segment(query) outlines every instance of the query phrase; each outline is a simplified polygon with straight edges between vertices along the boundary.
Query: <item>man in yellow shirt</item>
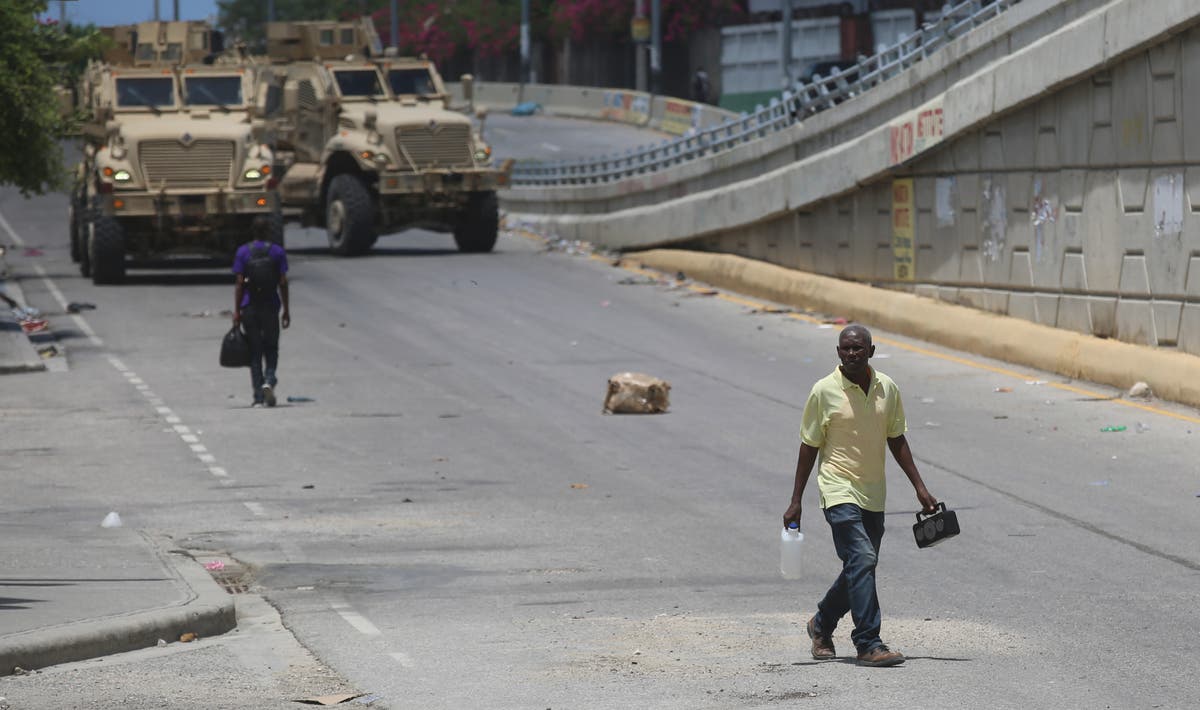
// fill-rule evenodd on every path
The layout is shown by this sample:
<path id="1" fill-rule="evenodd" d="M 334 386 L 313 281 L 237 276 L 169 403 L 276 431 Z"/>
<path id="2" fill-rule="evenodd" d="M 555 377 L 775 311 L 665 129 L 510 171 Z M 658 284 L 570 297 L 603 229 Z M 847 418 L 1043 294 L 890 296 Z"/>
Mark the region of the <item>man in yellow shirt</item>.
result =
<path id="1" fill-rule="evenodd" d="M 884 645 L 880 637 L 881 615 L 877 594 L 875 573 L 884 526 L 885 480 L 885 444 L 908 478 L 925 513 L 933 513 L 938 502 L 926 489 L 905 438 L 906 424 L 899 389 L 890 378 L 868 366 L 874 351 L 870 332 L 862 325 L 850 325 L 840 332 L 837 350 L 841 366 L 813 386 L 804 410 L 792 501 L 784 516 L 784 526 L 800 522 L 802 495 L 815 462 L 819 459 L 818 482 L 821 505 L 832 532 L 836 550 L 844 568 L 819 604 L 817 613 L 807 622 L 814 660 L 835 658 L 832 634 L 840 619 L 849 611 L 856 626 L 851 637 L 857 649 L 860 666 L 893 666 L 904 662 L 904 656 Z"/>

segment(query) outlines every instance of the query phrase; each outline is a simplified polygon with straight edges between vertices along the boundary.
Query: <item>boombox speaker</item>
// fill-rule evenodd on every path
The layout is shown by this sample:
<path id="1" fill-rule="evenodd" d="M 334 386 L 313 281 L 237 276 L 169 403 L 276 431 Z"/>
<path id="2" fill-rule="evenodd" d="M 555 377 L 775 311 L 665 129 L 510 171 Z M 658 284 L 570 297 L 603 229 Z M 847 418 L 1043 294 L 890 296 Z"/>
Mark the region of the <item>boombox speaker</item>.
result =
<path id="1" fill-rule="evenodd" d="M 930 547 L 959 534 L 960 530 L 956 513 L 946 509 L 945 503 L 938 503 L 938 511 L 926 516 L 920 510 L 916 514 L 916 522 L 913 526 L 914 537 L 919 548 Z"/>

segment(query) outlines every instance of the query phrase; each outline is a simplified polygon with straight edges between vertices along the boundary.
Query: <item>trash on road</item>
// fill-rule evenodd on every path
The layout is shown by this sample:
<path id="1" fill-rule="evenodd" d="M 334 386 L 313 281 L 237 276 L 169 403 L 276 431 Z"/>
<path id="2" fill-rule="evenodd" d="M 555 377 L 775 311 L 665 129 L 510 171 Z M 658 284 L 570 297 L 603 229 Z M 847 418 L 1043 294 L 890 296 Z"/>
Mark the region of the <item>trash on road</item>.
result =
<path id="1" fill-rule="evenodd" d="M 288 396 L 286 399 L 287 402 L 292 403 L 304 403 L 315 402 L 315 399 L 305 396 Z"/>
<path id="2" fill-rule="evenodd" d="M 541 105 L 535 102 L 522 102 L 513 107 L 512 111 L 512 115 L 521 117 L 532 116 L 542 109 Z"/>
<path id="3" fill-rule="evenodd" d="M 309 490 L 315 489 L 315 485 L 313 484 L 304 484 L 306 485 L 302 485 L 302 489 Z"/>
<path id="4" fill-rule="evenodd" d="M 935 398 L 929 397 L 922 397 L 919 401 L 924 404 L 932 404 L 936 402 Z"/>
<path id="5" fill-rule="evenodd" d="M 835 317 L 833 318 L 826 319 L 823 321 L 825 324 L 836 325 L 847 325 L 849 322 L 849 320 L 843 317 Z"/>
<path id="6" fill-rule="evenodd" d="M 1024 384 L 1035 386 L 1039 386 L 1048 384 L 1048 382 L 1044 380 L 1026 380 Z"/>
<path id="7" fill-rule="evenodd" d="M 585 489 L 589 488 L 589 484 L 583 483 L 571 483 L 569 488 L 576 489 Z"/>
<path id="8" fill-rule="evenodd" d="M 607 393 L 603 409 L 604 413 L 626 413 L 649 414 L 666 412 L 669 407 L 669 393 L 672 386 L 665 380 L 642 373 L 624 372 L 612 376 L 608 381 Z"/>
<path id="9" fill-rule="evenodd" d="M 37 352 L 41 358 L 46 359 L 57 357 L 62 355 L 62 350 L 56 345 L 53 344 L 38 348 Z"/>
<path id="10" fill-rule="evenodd" d="M 751 309 L 745 312 L 750 315 L 771 314 L 787 314 L 796 312 L 791 308 L 767 305 L 760 307 Z"/>
<path id="11" fill-rule="evenodd" d="M 657 280 L 649 277 L 633 276 L 620 279 L 616 283 L 619 285 L 655 285 L 661 282 Z"/>
<path id="12" fill-rule="evenodd" d="M 1150 431 L 1151 427 L 1147 424 L 1140 421 L 1136 422 L 1136 433 L 1141 434 Z"/>
<path id="13" fill-rule="evenodd" d="M 20 325 L 23 331 L 27 334 L 32 334 L 44 331 L 48 329 L 48 322 L 44 319 L 28 318 L 20 320 Z"/>
<path id="14" fill-rule="evenodd" d="M 194 641 L 199 638 L 197 634 L 193 632 L 186 632 L 180 635 L 179 640 L 182 643 L 189 643 Z"/>
<path id="15" fill-rule="evenodd" d="M 1145 382 L 1138 381 L 1128 391 L 1127 396 L 1131 398 L 1142 399 L 1150 399 L 1154 396 L 1151 387 Z"/>
<path id="16" fill-rule="evenodd" d="M 27 257 L 39 257 L 44 255 L 44 252 L 40 249 L 31 247 L 25 249 L 23 255 Z"/>
<path id="17" fill-rule="evenodd" d="M 225 565 L 223 561 L 217 560 L 215 561 L 211 561 L 204 564 L 204 568 L 209 571 L 219 571 L 224 569 Z"/>
<path id="18" fill-rule="evenodd" d="M 327 706 L 341 704 L 360 697 L 364 695 L 363 693 L 345 693 L 311 697 L 298 700 L 296 702 L 304 704 Z"/>
<path id="19" fill-rule="evenodd" d="M 689 293 L 684 295 L 691 296 L 714 296 L 719 294 L 719 290 L 708 288 L 695 288 Z"/>
<path id="20" fill-rule="evenodd" d="M 1100 432 L 1121 432 L 1126 431 L 1127 427 L 1124 425 L 1110 425 L 1101 427 Z"/>
<path id="21" fill-rule="evenodd" d="M 1000 387 L 996 387 L 993 391 L 997 393 L 1010 393 L 1014 390 L 1010 387 L 1002 386 Z"/>
<path id="22" fill-rule="evenodd" d="M 122 526 L 122 522 L 118 513 L 114 511 L 107 514 L 101 524 L 101 528 L 117 528 Z"/>
<path id="23" fill-rule="evenodd" d="M 87 310 L 93 310 L 97 308 L 94 304 L 86 302 L 70 302 L 67 306 L 67 313 L 78 313 Z"/>

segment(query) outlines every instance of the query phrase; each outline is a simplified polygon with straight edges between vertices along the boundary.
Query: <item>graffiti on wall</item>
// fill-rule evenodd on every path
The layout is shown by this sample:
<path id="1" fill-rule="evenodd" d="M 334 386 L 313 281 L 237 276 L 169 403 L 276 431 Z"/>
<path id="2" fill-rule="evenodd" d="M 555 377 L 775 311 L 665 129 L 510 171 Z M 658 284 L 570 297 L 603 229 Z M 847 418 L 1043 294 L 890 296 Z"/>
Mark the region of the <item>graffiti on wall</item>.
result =
<path id="1" fill-rule="evenodd" d="M 1030 212 L 1031 221 L 1034 229 L 1035 245 L 1035 261 L 1040 263 L 1043 259 L 1045 240 L 1045 225 L 1056 223 L 1058 216 L 1058 209 L 1053 203 L 1053 198 L 1044 194 L 1042 177 L 1037 177 L 1034 181 L 1032 202 Z"/>
<path id="2" fill-rule="evenodd" d="M 1178 236 L 1182 234 L 1183 228 L 1184 199 L 1183 188 L 1183 175 L 1178 173 L 1157 176 L 1154 185 L 1154 213 L 1155 237 Z"/>
<path id="3" fill-rule="evenodd" d="M 942 141 L 944 134 L 943 108 L 940 99 L 906 114 L 890 126 L 890 166 L 900 164 L 927 150 Z"/>
<path id="4" fill-rule="evenodd" d="M 643 124 L 649 120 L 650 110 L 650 99 L 648 95 L 634 92 L 618 91 L 606 91 L 604 95 L 604 105 L 601 113 L 603 118 L 614 121 L 626 123 Z"/>

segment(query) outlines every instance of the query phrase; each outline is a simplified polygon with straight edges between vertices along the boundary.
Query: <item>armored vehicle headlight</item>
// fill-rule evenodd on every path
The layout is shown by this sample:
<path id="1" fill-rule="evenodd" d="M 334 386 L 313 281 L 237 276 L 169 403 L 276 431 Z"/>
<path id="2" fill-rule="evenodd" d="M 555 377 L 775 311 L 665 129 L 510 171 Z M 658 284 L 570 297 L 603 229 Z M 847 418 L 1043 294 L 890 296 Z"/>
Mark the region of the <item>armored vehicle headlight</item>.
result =
<path id="1" fill-rule="evenodd" d="M 263 175 L 262 171 L 256 168 L 249 168 L 244 173 L 244 178 L 247 180 L 257 180 L 262 179 Z"/>
<path id="2" fill-rule="evenodd" d="M 118 182 L 125 182 L 131 180 L 131 174 L 126 170 L 117 170 L 113 175 L 113 179 Z"/>
<path id="3" fill-rule="evenodd" d="M 474 157 L 477 162 L 483 162 L 487 161 L 490 155 L 489 151 L 482 149 L 477 149 L 475 152 Z"/>

